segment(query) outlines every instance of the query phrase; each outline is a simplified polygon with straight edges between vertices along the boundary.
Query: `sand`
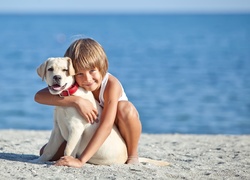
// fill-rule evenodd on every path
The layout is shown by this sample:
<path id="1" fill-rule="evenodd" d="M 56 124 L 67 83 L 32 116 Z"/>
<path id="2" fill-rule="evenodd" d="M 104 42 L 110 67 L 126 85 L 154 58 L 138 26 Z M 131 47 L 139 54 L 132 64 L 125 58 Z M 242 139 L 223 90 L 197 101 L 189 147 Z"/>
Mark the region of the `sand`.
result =
<path id="1" fill-rule="evenodd" d="M 47 142 L 50 135 L 50 131 L 33 131 L 11 130 L 0 130 L 0 180 L 11 179 L 21 179 L 36 180 L 53 179 L 67 179 L 71 180 L 76 179 L 91 179 L 95 180 L 100 179 L 162 179 L 217 179 L 241 179 L 250 180 L 250 135 L 193 135 L 171 134 L 142 134 L 139 146 L 139 152 L 140 156 L 169 162 L 169 166 L 162 167 L 146 163 L 142 163 L 138 165 L 110 165 L 112 166 L 86 164 L 81 168 L 57 167 L 50 163 L 44 164 L 35 164 L 28 162 L 38 157 L 39 148 Z"/>

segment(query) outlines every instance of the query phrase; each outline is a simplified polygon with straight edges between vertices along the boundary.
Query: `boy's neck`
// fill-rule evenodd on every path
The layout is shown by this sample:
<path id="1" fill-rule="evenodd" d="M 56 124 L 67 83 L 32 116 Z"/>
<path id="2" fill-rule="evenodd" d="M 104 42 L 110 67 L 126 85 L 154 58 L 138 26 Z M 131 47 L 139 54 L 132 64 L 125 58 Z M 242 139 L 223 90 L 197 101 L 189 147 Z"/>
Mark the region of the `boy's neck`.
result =
<path id="1" fill-rule="evenodd" d="M 92 95 L 93 94 L 95 99 L 99 102 L 100 101 L 99 98 L 100 91 L 100 87 L 98 88 L 94 91 L 92 91 Z"/>

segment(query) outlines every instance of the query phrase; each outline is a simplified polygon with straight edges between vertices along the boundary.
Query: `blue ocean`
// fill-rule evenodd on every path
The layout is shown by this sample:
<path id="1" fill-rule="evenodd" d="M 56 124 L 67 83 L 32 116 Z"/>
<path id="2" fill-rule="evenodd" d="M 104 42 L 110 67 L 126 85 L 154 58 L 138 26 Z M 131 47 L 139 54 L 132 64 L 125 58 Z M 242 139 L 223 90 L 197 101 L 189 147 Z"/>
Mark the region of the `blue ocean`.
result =
<path id="1" fill-rule="evenodd" d="M 1 25 L 0 32 L 0 129 L 50 130 L 53 126 L 53 107 L 39 104 L 34 101 L 34 96 L 37 91 L 47 86 L 36 73 L 36 68 L 49 57 L 62 56 L 69 45 L 76 39 L 86 37 L 94 38 L 105 48 L 109 61 L 109 71 L 120 79 L 129 99 L 138 109 L 143 127 L 143 133 L 221 134 L 250 134 L 250 14 L 243 14 L 197 15 L 193 14 L 133 15 L 96 15 L 92 14 L 72 15 L 22 15 L 0 14 Z"/>

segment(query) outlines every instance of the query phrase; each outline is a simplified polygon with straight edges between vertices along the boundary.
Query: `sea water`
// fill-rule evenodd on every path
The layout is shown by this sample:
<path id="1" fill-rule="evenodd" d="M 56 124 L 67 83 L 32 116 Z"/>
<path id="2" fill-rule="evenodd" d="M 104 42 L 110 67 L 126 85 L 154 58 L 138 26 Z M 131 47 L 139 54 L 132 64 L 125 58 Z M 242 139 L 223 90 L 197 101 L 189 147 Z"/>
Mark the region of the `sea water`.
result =
<path id="1" fill-rule="evenodd" d="M 138 109 L 144 133 L 172 133 L 205 134 L 250 134 L 250 14 L 226 15 L 190 15 L 186 14 L 140 15 L 89 15 L 85 14 L 77 15 L 28 15 L 0 14 L 1 25 L 0 34 L 0 129 L 16 129 L 49 130 L 53 128 L 53 107 L 39 104 L 34 101 L 34 94 L 47 85 L 36 75 L 36 68 L 49 57 L 63 56 L 66 49 L 75 39 L 87 37 L 94 38 L 103 46 L 107 54 L 109 62 L 109 72 L 116 76 L 122 83 L 129 99 Z"/>

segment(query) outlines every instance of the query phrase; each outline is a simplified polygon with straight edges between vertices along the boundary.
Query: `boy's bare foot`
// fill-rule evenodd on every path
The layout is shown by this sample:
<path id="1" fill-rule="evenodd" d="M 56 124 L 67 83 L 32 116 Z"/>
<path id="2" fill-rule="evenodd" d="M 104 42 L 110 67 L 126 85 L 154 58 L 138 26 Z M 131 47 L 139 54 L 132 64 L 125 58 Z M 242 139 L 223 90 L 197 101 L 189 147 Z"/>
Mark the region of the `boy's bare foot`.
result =
<path id="1" fill-rule="evenodd" d="M 139 161 L 138 156 L 132 156 L 128 157 L 128 158 L 126 162 L 126 164 L 139 164 Z"/>

